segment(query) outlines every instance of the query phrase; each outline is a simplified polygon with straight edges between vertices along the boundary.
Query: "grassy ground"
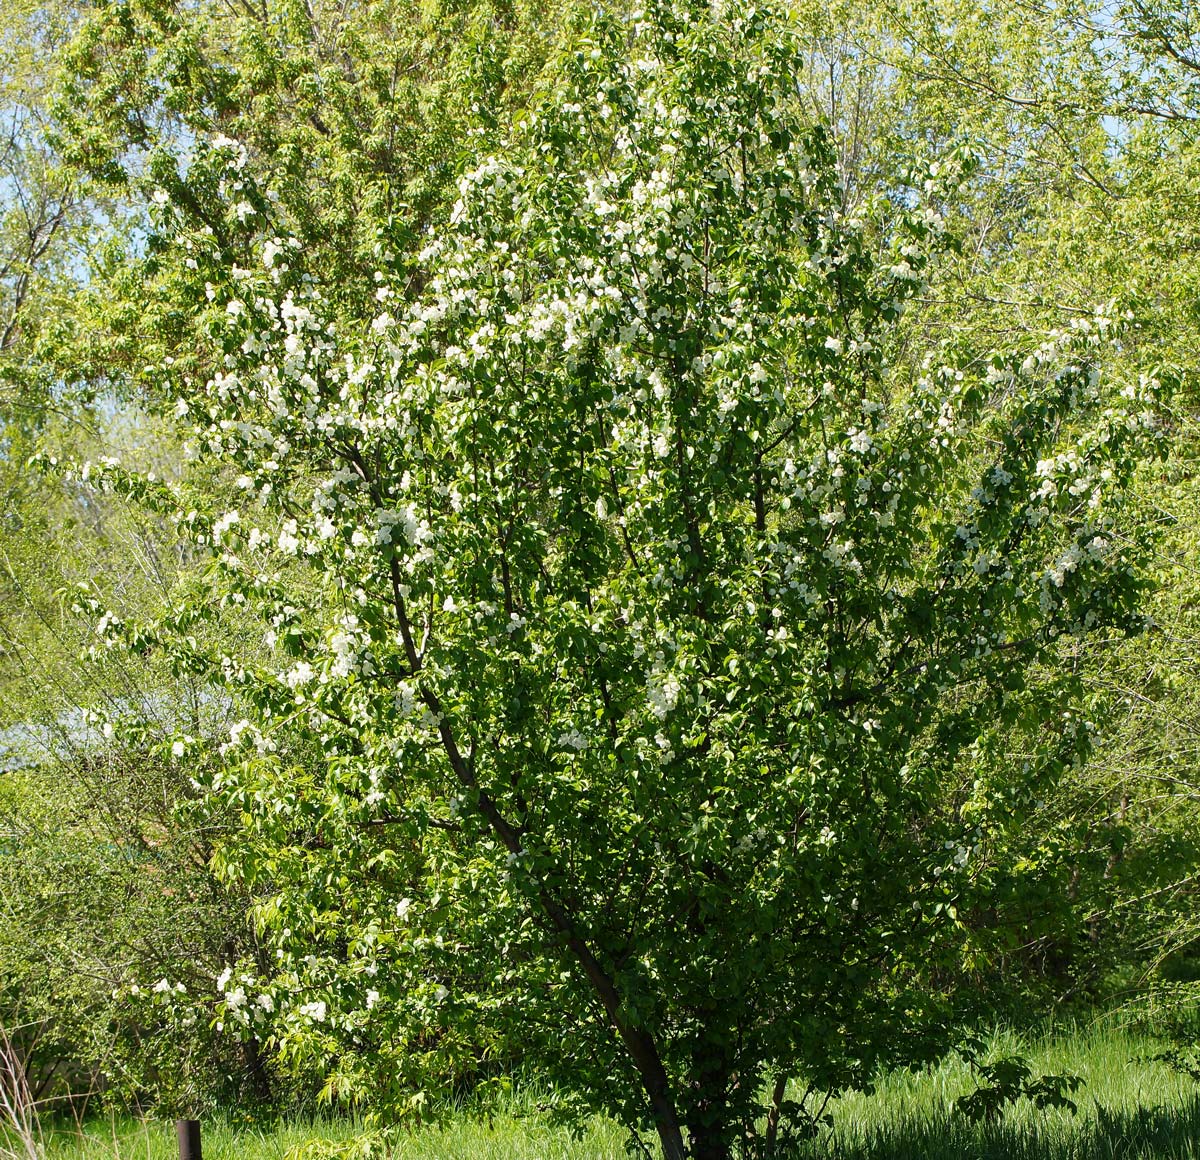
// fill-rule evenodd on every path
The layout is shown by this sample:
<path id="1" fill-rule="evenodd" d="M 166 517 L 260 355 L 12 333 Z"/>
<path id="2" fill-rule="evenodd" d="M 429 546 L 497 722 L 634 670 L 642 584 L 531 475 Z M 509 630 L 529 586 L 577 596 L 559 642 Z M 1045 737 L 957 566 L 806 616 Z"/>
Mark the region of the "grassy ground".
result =
<path id="1" fill-rule="evenodd" d="M 612 1124 L 598 1122 L 579 1140 L 535 1120 L 496 1117 L 490 1127 L 485 1121 L 459 1119 L 442 1129 L 424 1129 L 403 1140 L 393 1153 L 394 1160 L 538 1160 L 629 1160 L 623 1146 L 626 1134 Z M 354 1125 L 344 1123 L 290 1122 L 263 1125 L 205 1122 L 203 1129 L 203 1160 L 323 1160 L 332 1153 L 313 1146 L 320 1142 L 348 1142 L 356 1135 Z M 178 1160 L 173 1126 L 122 1121 L 90 1124 L 82 1136 L 77 1132 L 48 1135 L 44 1152 L 46 1160 Z"/>
<path id="2" fill-rule="evenodd" d="M 998 1053 L 1026 1052 L 1037 1073 L 1074 1073 L 1086 1081 L 1075 1097 L 1079 1111 L 1039 1111 L 1026 1100 L 1010 1106 L 996 1125 L 973 1125 L 952 1111 L 953 1100 L 974 1088 L 968 1068 L 960 1060 L 947 1061 L 931 1073 L 894 1073 L 884 1077 L 871 1097 L 852 1093 L 831 1104 L 834 1120 L 832 1144 L 803 1153 L 805 1159 L 832 1156 L 842 1160 L 1136 1160 L 1200 1160 L 1200 1090 L 1194 1082 L 1160 1064 L 1138 1062 L 1164 1045 L 1110 1030 L 1072 1033 L 1023 1042 L 1013 1035 L 996 1035 L 993 1046 Z"/>
<path id="3" fill-rule="evenodd" d="M 974 1126 L 952 1111 L 953 1100 L 973 1087 L 968 1069 L 960 1061 L 948 1061 L 935 1070 L 914 1074 L 902 1072 L 883 1077 L 872 1095 L 851 1094 L 829 1104 L 835 1120 L 832 1134 L 801 1150 L 800 1160 L 1200 1160 L 1200 1087 L 1160 1065 L 1138 1061 L 1161 1045 L 1117 1032 L 1092 1030 L 1021 1042 L 1015 1036 L 1000 1034 L 993 1040 L 996 1052 L 1025 1051 L 1037 1071 L 1081 1074 L 1087 1084 L 1077 1095 L 1079 1112 L 1039 1111 L 1026 1102 L 1012 1106 L 997 1124 Z M 625 1133 L 614 1125 L 597 1120 L 577 1139 L 534 1114 L 524 1115 L 519 1103 L 485 1120 L 462 1115 L 442 1129 L 425 1129 L 400 1139 L 393 1160 L 626 1160 Z M 350 1141 L 356 1129 L 348 1122 L 204 1123 L 204 1160 L 289 1160 L 322 1154 L 310 1148 L 319 1141 Z M 91 1122 L 84 1128 L 45 1132 L 43 1160 L 176 1160 L 171 1126 L 119 1120 Z M 25 1153 L 0 1151 L 0 1160 Z"/>

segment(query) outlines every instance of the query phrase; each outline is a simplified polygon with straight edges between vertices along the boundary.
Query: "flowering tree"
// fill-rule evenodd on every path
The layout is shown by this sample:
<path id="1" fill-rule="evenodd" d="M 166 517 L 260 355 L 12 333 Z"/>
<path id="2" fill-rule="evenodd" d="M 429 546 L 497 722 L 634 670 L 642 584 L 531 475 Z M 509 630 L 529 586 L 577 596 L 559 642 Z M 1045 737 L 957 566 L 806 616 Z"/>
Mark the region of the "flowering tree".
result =
<path id="1" fill-rule="evenodd" d="M 932 351 L 919 370 L 896 336 L 942 237 L 937 196 L 970 168 L 957 154 L 854 221 L 844 209 L 827 134 L 802 118 L 792 85 L 799 46 L 787 18 L 767 7 L 666 4 L 621 23 L 596 22 L 563 60 L 559 78 L 493 153 L 480 144 L 448 222 L 408 258 L 381 221 L 375 316 L 347 312 L 339 284 L 305 262 L 266 176 L 253 176 L 245 147 L 223 136 L 197 145 L 189 178 L 204 215 L 160 197 L 160 262 L 169 292 L 202 301 L 208 348 L 146 371 L 175 396 L 199 457 L 233 465 L 246 503 L 213 519 L 180 491 L 103 464 L 87 473 L 163 508 L 213 554 L 212 587 L 154 629 L 102 609 L 101 637 L 169 648 L 179 667 L 209 672 L 248 706 L 207 789 L 239 809 L 246 829 L 224 852 L 224 869 L 268 892 L 258 915 L 276 942 L 277 972 L 234 969 L 221 977 L 226 1021 L 274 1037 L 284 1058 L 325 1057 L 332 1091 L 381 1090 L 393 1107 L 518 1046 L 589 1105 L 658 1131 L 665 1158 L 724 1159 L 762 1123 L 772 1143 L 790 1111 L 785 1081 L 800 1073 L 823 1089 L 865 1080 L 880 1059 L 920 1057 L 948 1012 L 929 979 L 963 950 L 957 912 L 996 884 L 986 868 L 989 836 L 1019 825 L 1025 806 L 1089 748 L 1068 661 L 1091 631 L 1137 627 L 1137 543 L 1120 523 L 1123 486 L 1153 437 L 1153 382 L 1103 387 L 1096 368 L 1109 322 L 1101 316 L 1007 353 Z M 234 604 L 266 619 L 277 662 L 265 668 L 201 651 L 189 626 Z"/>

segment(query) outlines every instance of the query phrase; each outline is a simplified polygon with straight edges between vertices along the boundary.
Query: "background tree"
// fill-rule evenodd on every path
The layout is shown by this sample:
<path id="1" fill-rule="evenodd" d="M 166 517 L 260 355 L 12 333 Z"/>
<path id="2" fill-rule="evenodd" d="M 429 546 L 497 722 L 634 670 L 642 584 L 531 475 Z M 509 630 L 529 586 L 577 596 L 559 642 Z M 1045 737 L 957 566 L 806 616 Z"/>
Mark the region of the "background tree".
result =
<path id="1" fill-rule="evenodd" d="M 92 647 L 94 639 L 70 609 L 76 599 L 100 597 L 158 616 L 172 587 L 196 565 L 167 528 L 114 497 L 101 497 L 52 477 L 22 480 L 21 500 L 0 532 L 6 594 L 0 621 L 0 807 L 6 852 L 0 872 L 0 983 L 4 1016 L 41 1099 L 86 1102 L 90 1097 L 195 1110 L 211 1101 L 266 1095 L 267 1077 L 252 1040 L 243 1047 L 212 1035 L 212 980 L 230 960 L 258 949 L 247 923 L 248 898 L 221 887 L 209 868 L 215 832 L 224 824 L 219 811 L 199 812 L 192 772 L 171 753 L 178 739 L 227 729 L 229 704 L 215 701 L 194 681 L 178 680 L 164 667 Z M 171 471 L 161 436 L 148 454 L 146 426 L 90 433 L 77 413 L 72 423 L 42 421 L 42 436 L 76 450 L 85 447 Z M 163 1025 L 161 1012 L 129 1000 L 166 980 L 178 1011 L 174 1024 Z M 221 639 L 237 640 L 237 625 L 227 618 Z M 3 463 L 0 481 L 19 466 Z"/>
<path id="2" fill-rule="evenodd" d="M 987 159 L 982 168 L 995 179 L 970 189 L 952 226 L 967 240 L 955 262 L 945 263 L 915 322 L 943 333 L 975 328 L 981 336 L 1008 331 L 1015 309 L 1029 333 L 1064 322 L 1105 296 L 1130 320 L 1113 368 L 1128 376 L 1170 363 L 1188 384 L 1195 381 L 1194 205 L 1195 95 L 1193 70 L 1187 67 L 1186 14 L 1145 5 L 1041 9 L 930 4 L 890 28 L 900 50 L 891 55 L 912 121 L 927 133 L 967 132 Z M 1160 590 L 1153 607 L 1157 630 L 1134 647 L 1115 641 L 1087 663 L 1094 719 L 1108 722 L 1096 759 L 1050 796 L 1031 830 L 1056 837 L 1023 865 L 1044 884 L 1028 896 L 1058 915 L 1048 926 L 1022 907 L 1009 916 L 1010 949 L 979 960 L 985 972 L 1033 969 L 1029 982 L 1059 1002 L 1078 996 L 1134 998 L 1163 962 L 1151 949 L 1163 933 L 1164 905 L 1194 912 L 1191 884 L 1195 859 L 1188 785 L 1189 683 L 1193 634 L 1189 574 L 1195 502 L 1192 462 L 1194 387 L 1188 387 L 1173 411 L 1174 466 L 1143 477 L 1137 491 L 1142 520 L 1166 529 L 1154 559 Z M 1182 947 L 1175 942 L 1175 971 L 1187 971 Z M 1169 26 L 1175 39 L 1164 47 L 1161 30 Z"/>
<path id="3" fill-rule="evenodd" d="M 244 897 L 221 889 L 209 869 L 215 813 L 200 820 L 186 771 L 168 757 L 172 734 L 211 730 L 221 710 L 159 668 L 109 655 L 80 660 L 91 636 L 70 611 L 76 585 L 151 615 L 194 559 L 171 531 L 117 500 L 29 470 L 26 461 L 37 444 L 49 455 L 125 453 L 161 476 L 177 471 L 178 443 L 136 404 L 79 340 L 103 296 L 93 286 L 128 258 L 139 207 L 117 201 L 66 164 L 55 148 L 50 107 L 63 50 L 84 19 L 71 4 L 15 5 L 0 8 L 0 110 L 6 135 L 0 157 L 0 765 L 0 801 L 5 853 L 0 875 L 0 1018 L 27 1070 L 32 1092 L 46 1110 L 64 1110 L 68 1098 L 81 1106 L 101 1090 L 118 1100 L 197 1108 L 215 1096 L 262 1088 L 267 1076 L 250 1040 L 243 1049 L 213 1036 L 211 980 L 228 960 L 253 950 Z M 169 979 L 183 1019 L 166 1032 L 159 1013 L 129 1003 L 129 987 Z M 187 1011 L 176 985 L 195 997 Z"/>

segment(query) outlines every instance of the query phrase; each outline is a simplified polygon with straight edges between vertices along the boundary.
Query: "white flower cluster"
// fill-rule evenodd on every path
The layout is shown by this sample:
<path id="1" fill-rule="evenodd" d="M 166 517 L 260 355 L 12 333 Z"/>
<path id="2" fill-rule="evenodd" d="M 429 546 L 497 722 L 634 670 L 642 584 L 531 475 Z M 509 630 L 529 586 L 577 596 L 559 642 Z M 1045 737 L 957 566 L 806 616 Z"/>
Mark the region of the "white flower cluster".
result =
<path id="1" fill-rule="evenodd" d="M 251 994 L 260 987 L 256 976 L 246 972 L 239 972 L 235 979 L 233 966 L 226 966 L 216 979 L 216 989 L 221 998 L 222 1009 L 224 1018 L 244 1027 L 249 1027 L 256 1023 L 261 1023 L 274 1013 L 276 1005 L 274 996 L 270 990 L 260 990 L 256 996 Z M 223 1031 L 223 1024 L 218 1022 L 217 1029 Z"/>
<path id="2" fill-rule="evenodd" d="M 344 613 L 336 618 L 335 625 L 327 634 L 327 648 L 333 660 L 329 668 L 329 675 L 336 679 L 355 673 L 365 676 L 372 676 L 377 670 L 372 656 L 370 636 L 360 624 L 358 617 L 352 613 Z"/>
<path id="3" fill-rule="evenodd" d="M 262 754 L 274 752 L 277 748 L 275 740 L 266 735 L 246 718 L 242 718 L 229 727 L 229 740 L 218 747 L 218 752 L 224 757 L 239 750 L 247 738 L 252 742 L 257 753 Z"/>
<path id="4" fill-rule="evenodd" d="M 663 652 L 659 650 L 654 655 L 653 662 L 647 675 L 646 686 L 647 700 L 652 715 L 662 721 L 679 703 L 681 688 L 678 677 L 669 669 Z"/>

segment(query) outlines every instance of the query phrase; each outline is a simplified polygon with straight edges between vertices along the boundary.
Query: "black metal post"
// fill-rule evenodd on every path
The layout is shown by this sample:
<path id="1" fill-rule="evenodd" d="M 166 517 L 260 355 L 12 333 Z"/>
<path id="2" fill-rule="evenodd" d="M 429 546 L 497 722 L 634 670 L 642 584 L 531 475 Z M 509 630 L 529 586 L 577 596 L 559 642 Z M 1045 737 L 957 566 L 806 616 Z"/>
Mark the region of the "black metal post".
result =
<path id="1" fill-rule="evenodd" d="M 200 1122 L 196 1120 L 177 1120 L 176 1127 L 179 1155 L 179 1160 L 202 1160 Z"/>

